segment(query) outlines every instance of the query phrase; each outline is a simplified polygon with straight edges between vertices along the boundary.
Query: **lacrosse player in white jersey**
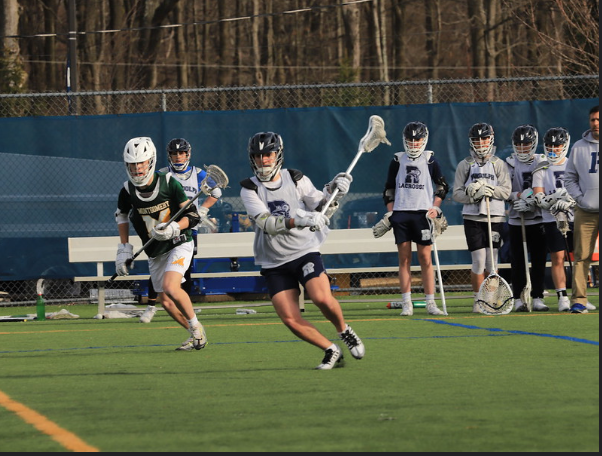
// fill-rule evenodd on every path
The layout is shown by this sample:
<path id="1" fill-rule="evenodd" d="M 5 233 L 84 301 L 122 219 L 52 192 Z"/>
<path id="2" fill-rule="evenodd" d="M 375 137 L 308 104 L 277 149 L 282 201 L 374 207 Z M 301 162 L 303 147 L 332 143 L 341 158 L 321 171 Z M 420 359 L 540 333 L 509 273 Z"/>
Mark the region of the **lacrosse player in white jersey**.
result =
<path id="1" fill-rule="evenodd" d="M 547 252 L 546 237 L 541 210 L 536 204 L 532 182 L 533 178 L 533 172 L 545 159 L 545 155 L 535 153 L 538 146 L 538 131 L 534 126 L 526 124 L 515 128 L 511 138 L 512 142 L 513 152 L 506 160 L 512 184 L 512 191 L 508 200 L 510 204 L 509 215 L 509 236 L 512 261 L 511 275 L 515 311 L 521 312 L 528 311 L 528 305 L 521 300 L 521 293 L 527 284 L 527 273 L 530 273 L 532 305 L 533 311 L 549 311 L 548 307 L 544 304 L 543 297 L 545 286 L 545 272 Z M 524 259 L 524 242 L 526 242 L 527 249 L 531 262 L 530 272 L 527 271 Z M 522 229 L 524 222 L 526 240 L 523 239 Z"/>
<path id="2" fill-rule="evenodd" d="M 206 176 L 206 171 L 200 168 L 190 165 L 192 146 L 185 138 L 174 138 L 167 145 L 167 149 L 168 167 L 158 170 L 163 173 L 170 173 L 182 184 L 184 191 L 190 200 L 200 191 L 201 183 Z M 209 224 L 208 215 L 209 210 L 218 200 L 221 196 L 222 192 L 220 188 L 215 188 L 207 198 L 201 204 L 198 199 L 193 202 L 200 217 L 200 224 L 192 229 L 192 234 L 194 245 L 194 255 L 196 255 L 198 247 L 198 232 L 197 227 Z M 145 323 L 150 323 L 156 312 L 156 307 L 153 302 L 153 297 L 157 295 L 152 286 L 152 281 L 149 281 L 149 304 L 140 318 L 140 322 Z M 184 277 L 185 281 L 182 285 L 183 289 L 190 295 L 192 294 L 192 282 L 191 273 L 193 268 L 194 258 L 185 273 Z"/>
<path id="3" fill-rule="evenodd" d="M 127 276 L 133 265 L 133 246 L 129 242 L 130 221 L 141 240 L 148 258 L 149 271 L 154 288 L 158 293 L 158 298 L 169 315 L 189 332 L 189 337 L 177 350 L 203 349 L 207 343 L 205 331 L 194 312 L 190 296 L 181 286 L 185 272 L 192 259 L 194 246 L 191 231 L 201 220 L 194 204 L 187 205 L 189 200 L 180 183 L 169 174 L 155 172 L 156 149 L 151 139 L 147 137 L 136 137 L 127 142 L 124 151 L 124 160 L 129 180 L 125 182 L 119 194 L 117 209 L 115 215 L 120 238 L 116 260 L 116 273 L 120 276 Z M 182 207 L 186 207 L 179 219 L 166 224 Z"/>
<path id="4" fill-rule="evenodd" d="M 248 154 L 254 176 L 241 181 L 241 197 L 247 212 L 253 223 L 255 232 L 254 247 L 255 263 L 261 266 L 261 274 L 265 277 L 273 306 L 283 323 L 298 337 L 325 351 L 323 359 L 316 369 L 327 370 L 345 365 L 341 348 L 319 332 L 313 324 L 303 318 L 299 306 L 300 289 L 299 284 L 303 285 L 312 301 L 335 327 L 341 340 L 346 344 L 354 358 L 362 359 L 366 351 L 362 341 L 345 322 L 340 304 L 332 294 L 328 277 L 319 250 L 328 233 L 329 218 L 336 209 L 338 202 L 334 202 L 323 215 L 321 211 L 322 207 L 336 188 L 340 199 L 348 192 L 352 179 L 349 174 L 340 173 L 320 191 L 315 188 L 310 179 L 297 170 L 283 168 L 283 140 L 278 134 L 271 132 L 259 132 L 249 139 Z"/>
<path id="5" fill-rule="evenodd" d="M 511 182 L 507 168 L 503 160 L 495 156 L 494 135 L 493 127 L 486 123 L 476 123 L 469 130 L 470 156 L 462 160 L 457 166 L 455 175 L 453 193 L 453 200 L 464 205 L 462 210 L 465 235 L 472 260 L 471 275 L 471 282 L 475 298 L 473 312 L 480 313 L 476 300 L 479 289 L 487 274 L 497 269 L 496 265 L 490 264 L 492 256 L 489 251 L 489 233 L 487 219 L 487 205 L 486 198 L 490 200 L 490 210 L 492 230 L 493 257 L 497 258 L 499 249 L 501 245 L 501 234 L 505 217 L 505 202 L 511 194 Z"/>
<path id="6" fill-rule="evenodd" d="M 448 192 L 449 187 L 433 152 L 426 149 L 429 134 L 427 126 L 422 122 L 415 121 L 407 124 L 403 131 L 403 136 L 405 152 L 396 153 L 389 166 L 383 197 L 388 212 L 373 228 L 374 238 L 380 238 L 392 228 L 398 250 L 401 302 L 392 302 L 390 307 L 402 307 L 401 316 L 413 316 L 413 306 L 411 298 L 411 282 L 412 242 L 416 243 L 427 310 L 430 315 L 444 315 L 443 311 L 438 308 L 434 298 L 435 283 L 431 252 L 433 241 L 430 223 L 442 223 L 444 218 L 440 207 Z"/>
<path id="7" fill-rule="evenodd" d="M 536 205 L 541 209 L 545 234 L 545 239 L 551 258 L 551 273 L 558 299 L 558 311 L 567 313 L 570 309 L 570 301 L 566 290 L 565 255 L 572 251 L 572 229 L 574 216 L 573 209 L 575 202 L 564 187 L 564 178 L 570 141 L 570 134 L 564 127 L 553 127 L 546 132 L 543 139 L 546 160 L 541 161 L 533 172 L 533 188 Z"/>

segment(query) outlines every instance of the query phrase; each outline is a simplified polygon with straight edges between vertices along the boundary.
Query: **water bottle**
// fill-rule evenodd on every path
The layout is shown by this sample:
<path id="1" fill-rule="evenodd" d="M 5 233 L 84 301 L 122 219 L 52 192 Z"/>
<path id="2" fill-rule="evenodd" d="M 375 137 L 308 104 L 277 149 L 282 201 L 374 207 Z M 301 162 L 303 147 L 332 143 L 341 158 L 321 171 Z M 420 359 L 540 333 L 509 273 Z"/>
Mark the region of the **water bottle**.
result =
<path id="1" fill-rule="evenodd" d="M 46 319 L 45 306 L 45 302 L 42 296 L 42 294 L 38 294 L 36 302 L 37 319 L 38 321 L 42 321 Z"/>

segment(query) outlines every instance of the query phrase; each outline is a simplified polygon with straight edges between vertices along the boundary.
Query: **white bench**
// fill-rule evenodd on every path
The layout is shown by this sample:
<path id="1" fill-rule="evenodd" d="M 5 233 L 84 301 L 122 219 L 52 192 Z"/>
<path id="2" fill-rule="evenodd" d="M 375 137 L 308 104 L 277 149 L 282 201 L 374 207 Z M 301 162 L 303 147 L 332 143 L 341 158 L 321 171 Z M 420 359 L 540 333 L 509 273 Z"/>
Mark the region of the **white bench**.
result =
<path id="1" fill-rule="evenodd" d="M 103 314 L 105 303 L 105 283 L 113 275 L 117 246 L 120 239 L 116 236 L 109 237 L 76 237 L 68 239 L 68 254 L 70 263 L 96 263 L 96 275 L 75 277 L 74 282 L 98 282 L 98 301 L 99 313 Z M 373 238 L 372 229 L 339 229 L 331 231 L 321 249 L 322 255 L 339 254 L 360 254 L 397 252 L 392 231 L 378 239 Z M 199 248 L 195 259 L 238 258 L 252 257 L 254 232 L 242 232 L 240 233 L 216 233 L 199 235 Z M 437 240 L 437 250 L 468 250 L 462 224 L 449 227 Z M 330 269 L 326 263 L 329 274 L 339 274 L 359 272 L 394 272 L 398 270 L 398 266 L 386 267 L 373 266 Z M 192 278 L 238 277 L 259 276 L 259 269 L 252 271 L 192 273 Z M 149 274 L 132 274 L 128 276 L 116 277 L 115 281 L 148 280 Z M 140 239 L 136 236 L 131 236 L 130 240 L 136 252 L 142 247 Z M 466 269 L 468 265 L 441 265 L 441 270 Z M 143 261 L 148 258 L 144 252 L 137 257 L 136 261 Z M 304 300 L 303 296 L 299 305 L 303 308 Z M 109 263 L 109 269 L 105 271 L 105 263 Z M 419 266 L 412 266 L 412 270 L 419 270 Z"/>

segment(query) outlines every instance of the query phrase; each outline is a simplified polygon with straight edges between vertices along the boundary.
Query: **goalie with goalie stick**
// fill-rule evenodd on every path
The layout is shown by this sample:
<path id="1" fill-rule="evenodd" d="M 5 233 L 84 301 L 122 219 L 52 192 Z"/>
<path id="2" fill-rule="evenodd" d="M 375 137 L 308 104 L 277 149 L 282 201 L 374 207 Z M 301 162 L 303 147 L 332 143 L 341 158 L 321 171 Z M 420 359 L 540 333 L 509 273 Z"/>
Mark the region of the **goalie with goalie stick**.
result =
<path id="1" fill-rule="evenodd" d="M 340 173 L 320 191 L 316 189 L 310 179 L 297 170 L 283 168 L 283 139 L 275 132 L 260 132 L 251 137 L 248 144 L 248 156 L 254 176 L 241 181 L 241 197 L 255 230 L 254 249 L 255 263 L 261 266 L 261 275 L 265 277 L 273 306 L 282 322 L 298 337 L 324 351 L 323 359 L 316 369 L 327 370 L 345 365 L 341 348 L 326 337 L 311 323 L 303 318 L 299 306 L 300 284 L 305 287 L 312 301 L 335 327 L 341 340 L 346 344 L 354 358 L 361 359 L 365 353 L 365 348 L 361 340 L 345 322 L 340 304 L 332 294 L 329 281 L 319 250 L 328 233 L 329 218 L 339 204 L 335 201 L 323 215 L 320 211 L 322 206 L 337 189 L 336 199 L 340 199 L 348 192 L 352 179 L 350 174 Z"/>
<path id="2" fill-rule="evenodd" d="M 201 185 L 207 174 L 204 169 L 190 164 L 192 149 L 190 142 L 183 138 L 173 138 L 166 146 L 167 151 L 168 167 L 161 168 L 158 172 L 169 173 L 181 183 L 187 196 L 191 199 L 201 190 Z M 197 253 L 198 245 L 198 227 L 206 227 L 210 229 L 216 227 L 208 218 L 208 211 L 218 200 L 223 193 L 219 187 L 212 190 L 210 195 L 200 204 L 198 199 L 193 202 L 200 217 L 200 224 L 192 228 L 192 235 L 194 246 L 193 258 Z M 155 303 L 157 294 L 152 285 L 152 281 L 149 281 L 149 288 L 148 292 L 149 304 L 140 318 L 140 322 L 150 324 L 157 310 Z M 191 275 L 194 261 L 191 261 L 189 266 L 185 273 L 182 286 L 189 296 L 192 291 L 192 280 Z"/>
<path id="3" fill-rule="evenodd" d="M 116 260 L 116 274 L 120 276 L 128 275 L 134 259 L 133 247 L 129 242 L 130 221 L 145 247 L 152 283 L 164 308 L 172 318 L 188 331 L 189 337 L 176 350 L 203 349 L 207 343 L 205 330 L 197 318 L 189 295 L 181 286 L 184 275 L 192 259 L 194 247 L 191 231 L 201 220 L 194 204 L 189 204 L 189 199 L 180 183 L 169 173 L 155 172 L 156 156 L 156 149 L 151 139 L 147 137 L 136 137 L 128 141 L 124 149 L 123 156 L 128 177 L 119 194 L 117 208 L 115 215 L 120 238 Z M 178 215 L 181 209 L 183 214 L 179 219 L 166 223 L 172 218 L 172 214 Z"/>
<path id="4" fill-rule="evenodd" d="M 505 202 L 511 194 L 511 182 L 507 168 L 503 160 L 495 156 L 495 148 L 494 143 L 495 137 L 493 127 L 489 124 L 481 122 L 474 124 L 468 132 L 470 151 L 470 156 L 462 160 L 456 168 L 453 191 L 453 200 L 464 205 L 462 211 L 465 235 L 472 260 L 471 275 L 471 282 L 475 298 L 473 312 L 481 313 L 478 303 L 478 294 L 487 272 L 491 273 L 497 269 L 495 264 L 491 264 L 497 257 L 501 242 L 501 234 L 505 217 Z M 491 233 L 493 252 L 489 252 L 489 227 L 487 222 L 488 207 L 490 207 Z"/>
<path id="5" fill-rule="evenodd" d="M 564 179 L 570 140 L 570 133 L 564 127 L 553 127 L 546 132 L 543 139 L 546 160 L 541 161 L 533 172 L 533 187 L 535 204 L 541 209 L 545 234 L 545 239 L 551 259 L 551 273 L 558 299 L 558 311 L 563 312 L 570 311 L 570 302 L 567 294 L 566 285 L 567 280 L 564 267 L 565 259 L 565 250 L 567 255 L 572 251 L 572 243 L 573 209 L 575 202 L 568 193 L 564 185 Z"/>
<path id="6" fill-rule="evenodd" d="M 511 272 L 514 303 L 514 310 L 518 312 L 535 311 L 549 311 L 548 307 L 544 304 L 545 274 L 547 251 L 546 240 L 541 209 L 536 204 L 533 187 L 533 172 L 545 158 L 544 154 L 536 154 L 539 138 L 537 129 L 533 125 L 525 124 L 515 128 L 511 137 L 513 152 L 506 160 L 512 184 L 512 191 L 508 200 L 510 204 L 509 215 L 509 235 L 512 264 Z M 530 272 L 527 269 L 526 260 L 521 261 L 526 255 L 525 248 L 530 256 L 531 264 Z"/>
<path id="7" fill-rule="evenodd" d="M 389 166 L 383 197 L 388 212 L 373 228 L 373 236 L 378 239 L 391 229 L 393 229 L 399 260 L 399 278 L 401 294 L 401 302 L 391 302 L 391 307 L 402 307 L 401 316 L 413 316 L 413 306 L 411 296 L 411 282 L 412 242 L 416 243 L 427 310 L 430 315 L 444 315 L 435 302 L 435 283 L 432 259 L 433 231 L 438 235 L 446 228 L 447 224 L 440 207 L 448 192 L 449 188 L 439 164 L 432 151 L 426 150 L 429 133 L 427 126 L 422 122 L 415 121 L 409 123 L 403 128 L 404 152 L 396 153 Z M 432 231 L 430 223 L 434 225 Z"/>

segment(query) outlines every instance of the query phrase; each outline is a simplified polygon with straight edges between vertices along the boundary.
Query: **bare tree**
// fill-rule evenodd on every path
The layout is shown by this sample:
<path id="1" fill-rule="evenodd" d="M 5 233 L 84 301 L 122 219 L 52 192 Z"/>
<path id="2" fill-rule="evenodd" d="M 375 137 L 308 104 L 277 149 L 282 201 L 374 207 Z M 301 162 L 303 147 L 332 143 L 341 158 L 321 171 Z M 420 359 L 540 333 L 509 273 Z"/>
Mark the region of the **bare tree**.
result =
<path id="1" fill-rule="evenodd" d="M 23 64 L 20 51 L 20 47 L 18 39 L 12 38 L 3 38 L 0 42 L 0 74 L 2 77 L 0 85 L 3 91 L 12 92 L 20 91 L 24 85 L 26 80 L 26 74 L 23 70 Z M 13 36 L 18 35 L 19 7 L 17 0 L 3 0 L 0 10 L 0 37 Z"/>

